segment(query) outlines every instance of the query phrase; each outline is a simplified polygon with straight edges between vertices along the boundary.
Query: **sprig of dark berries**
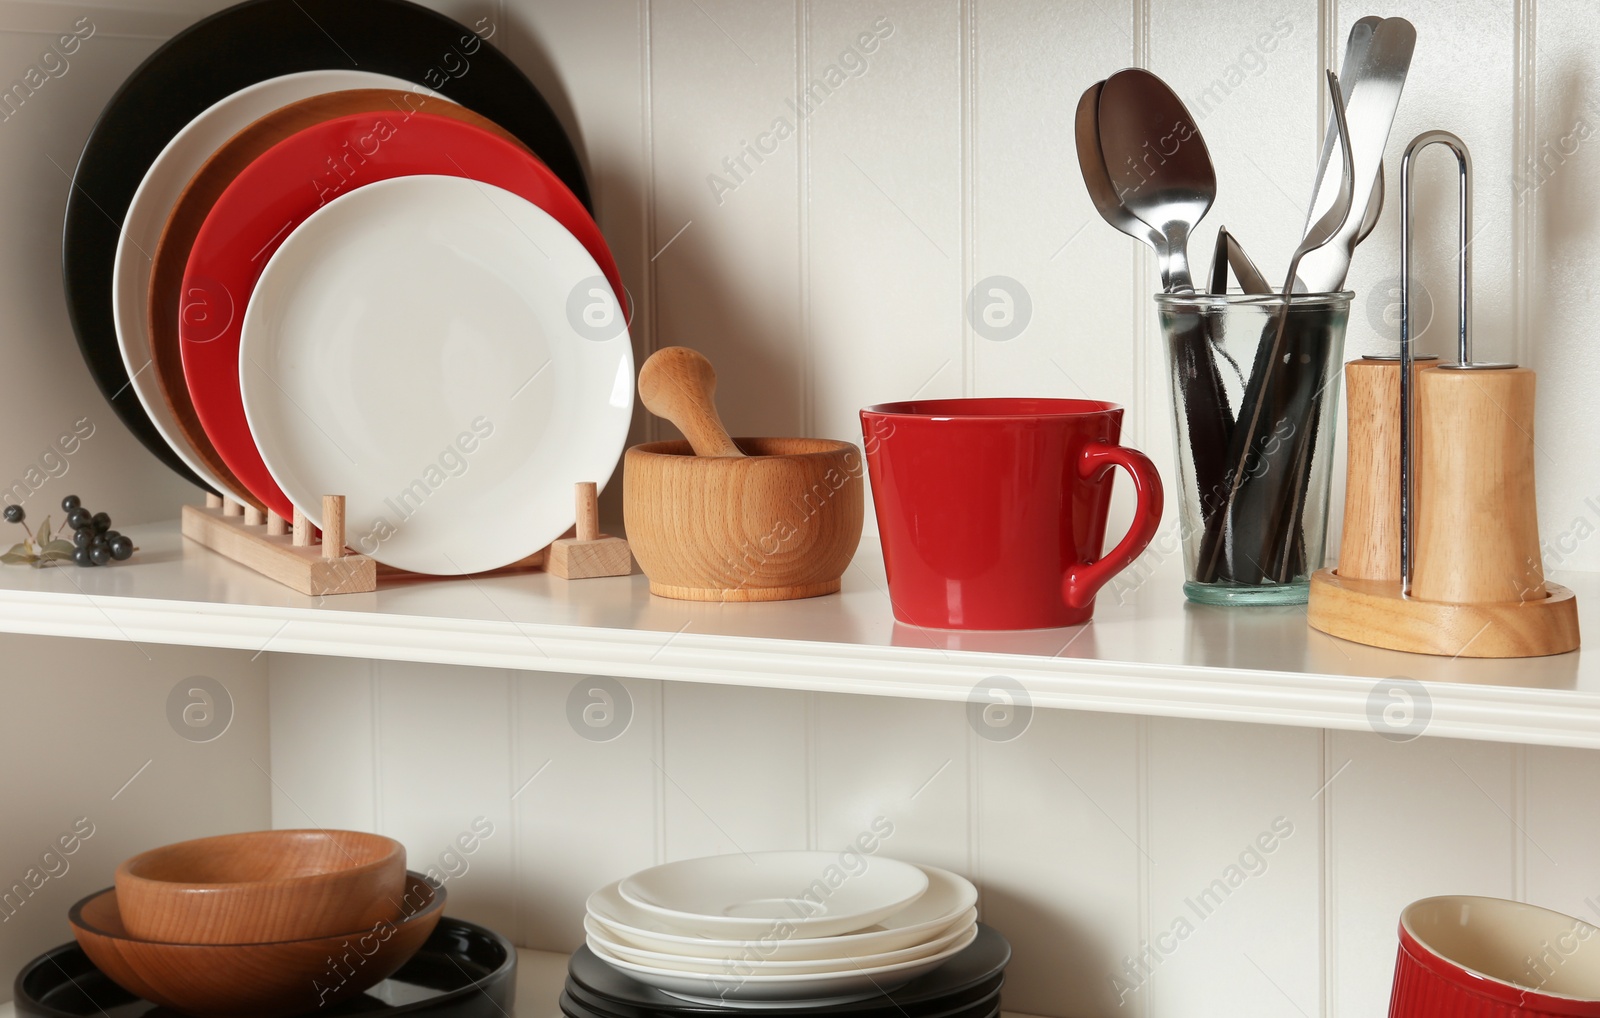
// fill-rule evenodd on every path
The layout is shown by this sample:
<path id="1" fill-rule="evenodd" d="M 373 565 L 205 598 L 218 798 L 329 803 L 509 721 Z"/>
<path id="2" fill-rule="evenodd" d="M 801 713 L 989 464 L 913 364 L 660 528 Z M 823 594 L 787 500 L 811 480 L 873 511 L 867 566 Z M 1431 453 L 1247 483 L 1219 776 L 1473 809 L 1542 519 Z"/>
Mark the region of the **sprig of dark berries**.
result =
<path id="1" fill-rule="evenodd" d="M 137 549 L 130 538 L 111 528 L 111 517 L 105 513 L 91 513 L 76 495 L 68 495 L 60 503 L 73 537 L 69 540 L 62 536 L 52 537 L 49 517 L 43 522 L 35 533 L 27 527 L 25 510 L 19 505 L 6 505 L 3 515 L 6 522 L 23 526 L 28 538 L 0 556 L 0 564 L 28 564 L 37 568 L 69 560 L 81 567 L 95 567 L 129 559 Z"/>

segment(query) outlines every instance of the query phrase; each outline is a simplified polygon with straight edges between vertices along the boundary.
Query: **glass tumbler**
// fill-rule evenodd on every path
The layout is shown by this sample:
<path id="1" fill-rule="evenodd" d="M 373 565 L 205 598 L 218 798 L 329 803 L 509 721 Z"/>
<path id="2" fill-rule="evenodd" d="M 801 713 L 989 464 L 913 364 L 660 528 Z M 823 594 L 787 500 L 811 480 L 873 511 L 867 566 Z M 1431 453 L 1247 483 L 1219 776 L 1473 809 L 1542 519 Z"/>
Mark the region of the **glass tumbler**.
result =
<path id="1" fill-rule="evenodd" d="M 1281 605 L 1307 602 L 1310 575 L 1323 564 L 1344 340 L 1352 292 L 1294 295 L 1287 301 L 1279 294 L 1157 294 L 1155 300 L 1170 367 L 1179 469 L 1178 510 L 1186 568 L 1185 594 L 1194 602 L 1222 605 Z"/>

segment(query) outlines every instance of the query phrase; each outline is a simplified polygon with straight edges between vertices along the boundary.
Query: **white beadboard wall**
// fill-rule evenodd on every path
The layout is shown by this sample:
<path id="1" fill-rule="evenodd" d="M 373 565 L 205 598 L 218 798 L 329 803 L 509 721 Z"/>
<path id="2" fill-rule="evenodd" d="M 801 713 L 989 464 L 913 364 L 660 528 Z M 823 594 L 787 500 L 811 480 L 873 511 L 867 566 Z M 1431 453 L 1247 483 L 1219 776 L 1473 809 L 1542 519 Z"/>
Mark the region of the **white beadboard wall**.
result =
<path id="1" fill-rule="evenodd" d="M 583 901 L 590 890 L 650 864 L 704 854 L 801 847 L 840 848 L 881 815 L 895 824 L 884 853 L 955 869 L 979 883 L 983 919 L 1010 937 L 1017 952 L 1005 997 L 1008 1010 L 1062 1018 L 1317 1015 L 1366 1018 L 1386 1010 L 1400 908 L 1431 893 L 1473 893 L 1523 898 L 1600 919 L 1599 823 L 1584 805 L 1600 794 L 1600 753 L 1426 738 L 1400 745 L 1374 735 L 1055 711 L 1036 713 L 1022 735 L 1003 744 L 978 737 L 960 704 L 626 680 L 622 684 L 632 719 L 608 742 L 589 741 L 568 718 L 570 697 L 593 703 L 591 677 L 282 656 L 269 664 L 274 825 L 374 828 L 404 840 L 414 867 L 432 866 L 445 875 L 452 912 L 497 926 L 525 946 L 566 952 L 582 942 Z M 460 853 L 454 840 L 482 816 L 495 828 L 473 854 Z M 1200 895 L 1231 874 L 1235 887 L 1216 905 Z"/>
<path id="2" fill-rule="evenodd" d="M 657 861 L 708 852 L 841 844 L 879 814 L 896 822 L 888 851 L 961 870 L 982 886 L 984 915 L 1017 945 L 1007 1008 L 1049 1016 L 1368 1015 L 1384 1010 L 1399 907 L 1441 891 L 1513 895 L 1589 917 L 1600 903 L 1599 820 L 1586 808 L 1600 790 L 1600 754 L 1427 739 L 1397 746 L 1374 736 L 1048 711 L 1008 744 L 977 738 L 958 705 L 629 681 L 630 727 L 610 743 L 579 738 L 566 715 L 576 677 L 7 638 L 0 678 L 9 703 L 0 881 L 16 880 L 77 815 L 94 817 L 97 836 L 0 931 L 0 972 L 67 936 L 62 910 L 148 844 L 217 831 L 314 823 L 386 830 L 447 873 L 454 910 L 508 930 L 527 946 L 567 949 L 578 943 L 582 897 L 600 882 Z M 1600 370 L 1597 224 L 1593 13 L 1591 0 L 1396 0 L 1380 7 L 1312 0 L 1019 0 L 431 0 L 460 20 L 494 19 L 501 44 L 539 84 L 580 144 L 605 229 L 636 305 L 637 353 L 681 342 L 717 361 L 724 416 L 737 433 L 855 436 L 860 405 L 916 395 L 1079 394 L 1128 404 L 1127 436 L 1172 474 L 1164 358 L 1150 317 L 1151 257 L 1095 217 L 1078 177 L 1069 121 L 1082 88 L 1125 64 L 1152 66 L 1196 108 L 1223 190 L 1193 249 L 1203 265 L 1214 226 L 1227 224 L 1265 267 L 1282 266 L 1296 239 L 1326 107 L 1318 77 L 1359 15 L 1403 14 L 1419 27 L 1420 47 L 1387 162 L 1393 186 L 1404 141 L 1431 126 L 1463 134 L 1477 162 L 1477 349 L 1541 369 L 1538 479 L 1548 562 L 1561 568 L 1600 569 L 1600 474 L 1592 454 Z M 87 14 L 99 28 L 71 65 L 0 128 L 1 244 L 0 480 L 19 479 L 79 417 L 90 417 L 96 434 L 27 504 L 35 521 L 70 490 L 126 521 L 172 517 L 192 495 L 122 431 L 81 365 L 58 293 L 59 225 L 73 162 L 101 105 L 144 55 L 222 0 L 0 1 L 0 82 L 22 74 L 48 37 Z M 1350 356 L 1393 343 L 1396 218 L 1395 201 L 1354 265 Z M 1449 173 L 1429 164 L 1422 183 L 1422 278 L 1439 305 L 1428 343 L 1444 353 L 1451 288 Z M 222 679 L 240 711 L 226 739 L 199 745 L 177 738 L 160 712 L 173 683 L 195 673 Z M 983 338 L 967 323 L 967 294 L 992 275 L 1016 280 L 1033 302 L 1029 328 L 1004 343 Z M 1202 918 L 1189 903 L 1281 818 L 1293 829 L 1228 899 Z M 888 28 L 866 65 L 801 119 L 790 105 L 860 34 Z M 723 165 L 786 116 L 794 131 L 734 179 Z M 480 814 L 497 832 L 466 860 L 443 854 Z M 666 431 L 640 413 L 636 438 Z"/>
<path id="3" fill-rule="evenodd" d="M 4 738 L 0 740 L 0 998 L 9 999 L 13 974 L 38 953 L 72 939 L 65 915 L 74 901 L 111 884 L 116 865 L 130 855 L 174 840 L 270 827 L 267 658 L 234 652 L 135 643 L 0 636 L 0 700 L 5 706 Z M 168 722 L 168 699 L 176 687 L 195 688 L 195 678 L 209 678 L 225 689 L 232 713 L 225 724 L 220 708 L 210 721 L 191 713 L 191 734 L 215 737 L 203 742 L 187 740 Z M 72 853 L 63 853 L 60 840 L 82 817 L 89 834 Z"/>

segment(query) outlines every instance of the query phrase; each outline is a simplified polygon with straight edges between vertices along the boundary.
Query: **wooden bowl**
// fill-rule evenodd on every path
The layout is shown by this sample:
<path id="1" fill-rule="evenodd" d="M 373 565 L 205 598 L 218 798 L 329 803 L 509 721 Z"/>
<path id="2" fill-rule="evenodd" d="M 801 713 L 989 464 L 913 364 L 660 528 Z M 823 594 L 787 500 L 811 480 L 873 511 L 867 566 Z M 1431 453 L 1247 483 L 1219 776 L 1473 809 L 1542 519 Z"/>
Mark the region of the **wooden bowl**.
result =
<path id="1" fill-rule="evenodd" d="M 686 441 L 648 443 L 627 449 L 624 462 L 624 505 L 627 539 L 655 594 L 676 599 L 708 601 L 759 601 L 804 598 L 836 592 L 859 543 L 864 515 L 863 461 L 858 447 L 847 442 L 802 438 L 735 438 L 745 457 L 695 457 Z"/>
<path id="2" fill-rule="evenodd" d="M 308 1013 L 361 993 L 394 973 L 420 949 L 440 921 L 446 894 L 431 887 L 420 873 L 411 872 L 398 902 L 401 915 L 335 936 L 271 943 L 225 944 L 162 943 L 133 938 L 124 927 L 116 888 L 109 888 L 77 902 L 68 914 L 75 938 L 91 961 L 107 976 L 128 991 L 155 1004 L 201 1018 L 269 1018 Z"/>
<path id="3" fill-rule="evenodd" d="M 120 864 L 114 876 L 122 918 L 132 938 L 166 943 L 209 944 L 273 943 L 344 934 L 400 918 L 400 900 L 406 888 L 405 851 L 401 843 L 379 835 L 351 831 L 287 830 L 217 836 L 168 845 L 133 857 Z"/>

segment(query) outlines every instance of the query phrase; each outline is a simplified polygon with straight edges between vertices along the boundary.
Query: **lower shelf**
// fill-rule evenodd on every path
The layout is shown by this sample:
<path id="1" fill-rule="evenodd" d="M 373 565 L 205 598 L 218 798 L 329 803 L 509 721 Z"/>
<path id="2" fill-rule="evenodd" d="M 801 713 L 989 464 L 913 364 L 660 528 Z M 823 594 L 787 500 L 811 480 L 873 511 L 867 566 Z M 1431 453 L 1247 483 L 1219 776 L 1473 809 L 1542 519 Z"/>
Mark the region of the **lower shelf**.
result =
<path id="1" fill-rule="evenodd" d="M 506 1018 L 562 1018 L 558 1001 L 565 979 L 568 956 L 562 953 L 526 950 L 519 950 L 515 1012 Z M 16 1018 L 13 1004 L 8 1001 L 0 1005 L 0 1018 Z M 1001 1018 L 1028 1018 L 1004 1012 Z"/>

